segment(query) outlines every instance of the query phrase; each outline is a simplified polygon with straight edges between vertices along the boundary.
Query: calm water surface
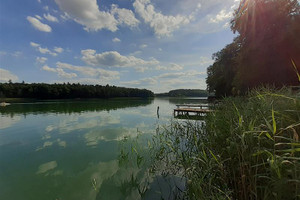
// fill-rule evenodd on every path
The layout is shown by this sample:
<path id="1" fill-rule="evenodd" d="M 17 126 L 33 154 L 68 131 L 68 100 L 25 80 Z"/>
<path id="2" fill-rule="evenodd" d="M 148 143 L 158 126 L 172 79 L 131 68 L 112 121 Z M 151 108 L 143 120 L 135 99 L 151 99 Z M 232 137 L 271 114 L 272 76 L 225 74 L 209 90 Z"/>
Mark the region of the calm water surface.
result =
<path id="1" fill-rule="evenodd" d="M 200 103 L 198 99 L 165 99 L 133 100 L 128 99 L 120 100 L 68 101 L 41 102 L 22 104 L 15 104 L 5 107 L 0 107 L 0 199 L 11 200 L 50 200 L 119 199 L 135 199 L 133 195 L 127 196 L 118 189 L 122 183 L 122 173 L 126 175 L 118 164 L 118 156 L 120 152 L 120 141 L 126 136 L 135 136 L 139 133 L 150 138 L 155 132 L 157 126 L 168 124 L 171 120 L 175 104 L 184 103 Z M 157 106 L 159 106 L 159 119 L 157 115 Z"/>

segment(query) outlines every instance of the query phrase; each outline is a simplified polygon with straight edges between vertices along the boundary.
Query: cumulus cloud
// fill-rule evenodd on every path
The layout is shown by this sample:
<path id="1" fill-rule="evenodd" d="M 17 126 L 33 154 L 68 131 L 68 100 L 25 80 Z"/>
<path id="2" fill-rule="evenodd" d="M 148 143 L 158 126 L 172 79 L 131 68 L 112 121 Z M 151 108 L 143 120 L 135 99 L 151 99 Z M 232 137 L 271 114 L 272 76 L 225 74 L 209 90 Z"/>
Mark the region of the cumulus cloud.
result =
<path id="1" fill-rule="evenodd" d="M 116 16 L 118 23 L 118 24 L 123 25 L 121 24 L 126 25 L 130 27 L 134 27 L 138 26 L 139 22 L 140 21 L 136 19 L 134 13 L 130 10 L 122 8 L 118 8 L 118 6 L 114 4 L 113 4 L 111 9 L 111 13 Z"/>
<path id="2" fill-rule="evenodd" d="M 45 48 L 41 47 L 41 45 L 37 43 L 31 42 L 30 41 L 30 45 L 33 47 L 38 51 L 43 54 L 48 54 L 53 56 L 57 56 L 57 53 L 62 53 L 64 49 L 60 47 L 56 47 L 55 46 L 54 51 L 52 51 L 47 48 Z"/>
<path id="3" fill-rule="evenodd" d="M 63 48 L 59 47 L 54 47 L 54 51 L 56 51 L 57 53 L 61 53 L 65 50 Z"/>
<path id="4" fill-rule="evenodd" d="M 154 32 L 158 37 L 165 36 L 169 36 L 173 33 L 172 32 L 178 29 L 183 25 L 189 24 L 193 17 L 193 14 L 192 14 L 188 16 L 179 15 L 173 16 L 170 15 L 168 16 L 156 11 L 154 7 L 151 3 L 150 0 L 135 0 L 134 4 L 133 5 L 135 9 L 136 13 L 138 13 L 144 21 L 144 22 L 149 24 L 151 28 L 153 28 Z"/>
<path id="5" fill-rule="evenodd" d="M 210 22 L 213 23 L 219 23 L 229 19 L 232 17 L 232 10 L 228 11 L 227 11 L 224 9 L 223 9 L 214 17 L 210 18 Z"/>
<path id="6" fill-rule="evenodd" d="M 47 16 L 45 13 L 43 16 L 44 18 L 51 22 L 58 22 L 58 19 L 57 18 L 53 16 L 48 13 Z"/>
<path id="7" fill-rule="evenodd" d="M 113 32 L 117 30 L 117 26 L 118 22 L 117 21 L 111 13 L 99 10 L 99 7 L 96 0 L 84 0 L 86 1 L 78 0 L 55 0 L 56 3 L 62 11 L 67 13 L 73 20 L 82 25 L 83 25 L 85 30 L 88 31 L 97 31 L 103 29 L 107 29 Z"/>
<path id="8" fill-rule="evenodd" d="M 48 59 L 45 57 L 37 57 L 36 60 L 37 63 L 44 64 Z"/>
<path id="9" fill-rule="evenodd" d="M 158 65 L 159 61 L 153 58 L 150 60 L 144 60 L 131 55 L 129 56 L 124 56 L 119 53 L 115 51 L 110 51 L 97 54 L 95 50 L 89 49 L 85 50 L 80 51 L 82 55 L 82 59 L 86 64 L 94 66 L 111 68 L 112 67 L 132 67 L 136 69 L 137 71 L 142 72 L 144 71 L 151 66 Z"/>
<path id="10" fill-rule="evenodd" d="M 15 75 L 9 71 L 4 69 L 0 68 L 0 82 L 8 82 L 10 80 L 13 82 L 19 81 L 17 80 L 19 79 L 18 76 Z"/>
<path id="11" fill-rule="evenodd" d="M 62 11 L 69 17 L 79 24 L 83 25 L 86 31 L 98 31 L 102 29 L 106 29 L 115 32 L 118 28 L 119 25 L 123 25 L 131 27 L 134 27 L 138 25 L 139 21 L 135 18 L 134 13 L 130 10 L 124 8 L 120 8 L 113 4 L 110 11 L 101 11 L 96 0 L 84 0 L 86 1 L 78 0 L 54 0 L 59 7 L 61 11 Z"/>
<path id="12" fill-rule="evenodd" d="M 49 66 L 45 65 L 42 68 L 42 70 L 46 71 L 51 72 L 57 73 L 59 77 L 70 79 L 78 76 L 76 75 L 78 74 L 73 73 L 69 73 L 65 72 L 62 68 L 50 68 Z"/>
<path id="13" fill-rule="evenodd" d="M 38 19 L 34 17 L 28 16 L 27 19 L 31 24 L 34 28 L 40 31 L 47 32 L 51 32 L 52 30 L 52 28 L 48 25 L 43 23 Z"/>
<path id="14" fill-rule="evenodd" d="M 116 43 L 116 42 L 120 42 L 122 41 L 118 38 L 115 38 L 111 40 Z"/>

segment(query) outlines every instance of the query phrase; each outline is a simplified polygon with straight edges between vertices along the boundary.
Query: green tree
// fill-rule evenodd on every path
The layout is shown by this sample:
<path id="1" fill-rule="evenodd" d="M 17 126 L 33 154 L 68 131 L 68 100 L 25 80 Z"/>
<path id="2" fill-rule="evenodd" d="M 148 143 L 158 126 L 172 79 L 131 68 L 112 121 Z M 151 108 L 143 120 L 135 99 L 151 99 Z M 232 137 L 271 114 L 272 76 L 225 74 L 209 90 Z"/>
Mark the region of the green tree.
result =
<path id="1" fill-rule="evenodd" d="M 232 30 L 239 33 L 241 41 L 241 49 L 237 58 L 238 72 L 236 78 L 236 86 L 243 91 L 264 84 L 271 84 L 280 87 L 284 85 L 295 85 L 299 84 L 294 68 L 291 61 L 292 59 L 297 65 L 299 71 L 300 61 L 300 8 L 297 0 L 242 0 L 238 9 L 235 12 L 231 25 Z"/>
<path id="2" fill-rule="evenodd" d="M 213 65 L 208 68 L 207 72 L 208 76 L 206 81 L 210 92 L 215 92 L 217 96 L 222 96 L 241 93 L 245 93 L 249 89 L 262 85 L 273 85 L 280 88 L 284 85 L 299 85 L 299 80 L 296 71 L 300 72 L 300 7 L 297 0 L 242 0 L 231 21 L 231 28 L 234 33 L 240 34 L 233 42 L 220 51 L 212 55 L 215 60 Z"/>
<path id="3" fill-rule="evenodd" d="M 240 50 L 240 38 L 238 37 L 236 38 L 235 38 L 234 42 L 228 45 L 220 51 L 216 53 L 212 56 L 215 61 L 213 65 L 209 66 L 207 70 L 208 78 L 207 76 L 206 83 L 207 83 L 209 92 L 214 92 L 217 97 L 218 97 L 235 94 L 234 83 L 233 83 L 236 73 L 237 64 L 236 63 L 236 58 Z"/>

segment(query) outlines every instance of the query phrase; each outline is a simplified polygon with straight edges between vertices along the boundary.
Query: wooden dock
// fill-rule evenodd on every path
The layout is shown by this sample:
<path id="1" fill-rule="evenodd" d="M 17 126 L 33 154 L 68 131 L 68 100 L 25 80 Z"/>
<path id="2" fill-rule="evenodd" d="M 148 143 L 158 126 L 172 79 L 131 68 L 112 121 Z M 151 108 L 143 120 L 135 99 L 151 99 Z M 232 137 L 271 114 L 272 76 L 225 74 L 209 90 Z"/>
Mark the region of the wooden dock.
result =
<path id="1" fill-rule="evenodd" d="M 209 105 L 205 104 L 180 104 L 175 106 L 178 108 L 174 109 L 174 117 L 176 118 L 186 116 L 203 116 L 207 114 L 208 113 L 213 112 L 213 111 Z M 189 115 L 192 114 L 194 115 Z"/>

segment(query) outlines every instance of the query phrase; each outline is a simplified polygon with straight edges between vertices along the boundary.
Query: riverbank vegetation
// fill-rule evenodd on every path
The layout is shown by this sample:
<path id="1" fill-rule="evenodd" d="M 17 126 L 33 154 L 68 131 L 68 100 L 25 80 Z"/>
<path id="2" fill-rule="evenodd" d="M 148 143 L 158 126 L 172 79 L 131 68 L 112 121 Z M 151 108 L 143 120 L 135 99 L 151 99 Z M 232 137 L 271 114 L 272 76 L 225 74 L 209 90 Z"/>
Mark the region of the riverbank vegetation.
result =
<path id="1" fill-rule="evenodd" d="M 10 82 L 8 83 L 0 83 L 0 98 L 25 98 L 48 99 L 63 99 L 86 98 L 103 98 L 126 97 L 139 97 L 144 98 L 153 97 L 154 93 L 152 91 L 144 89 L 130 88 L 112 86 L 106 85 L 107 86 L 98 85 L 94 85 L 72 84 L 69 83 L 65 84 L 57 84 L 35 83 L 30 84 L 24 83 L 14 83 Z"/>
<path id="2" fill-rule="evenodd" d="M 294 94 L 289 90 L 283 90 L 275 92 L 265 89 L 252 91 L 247 97 L 225 99 L 216 111 L 205 118 L 205 122 L 200 124 L 180 123 L 174 123 L 156 137 L 158 146 L 154 168 L 158 166 L 165 166 L 161 173 L 166 174 L 171 174 L 182 177 L 187 183 L 184 195 L 192 199 L 298 199 L 300 196 L 300 94 Z"/>
<path id="3" fill-rule="evenodd" d="M 162 196 L 170 196 L 182 199 L 242 199 L 246 200 L 253 199 L 300 199 L 300 93 L 295 93 L 288 89 L 277 90 L 265 89 L 252 90 L 246 97 L 233 97 L 224 99 L 215 112 L 208 114 L 203 121 L 175 121 L 165 128 L 157 127 L 157 133 L 148 144 L 148 148 L 131 143 L 131 149 L 128 154 L 122 150 L 120 158 L 131 159 L 130 163 L 140 170 L 144 167 L 149 168 L 145 173 L 147 179 L 140 175 L 132 178 L 139 183 L 132 189 L 144 188 L 144 196 L 153 185 L 154 180 L 161 180 L 155 184 L 162 184 L 163 180 L 169 180 L 169 189 L 160 191 Z"/>

